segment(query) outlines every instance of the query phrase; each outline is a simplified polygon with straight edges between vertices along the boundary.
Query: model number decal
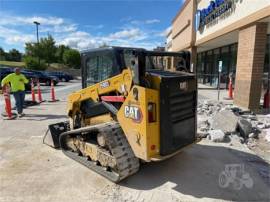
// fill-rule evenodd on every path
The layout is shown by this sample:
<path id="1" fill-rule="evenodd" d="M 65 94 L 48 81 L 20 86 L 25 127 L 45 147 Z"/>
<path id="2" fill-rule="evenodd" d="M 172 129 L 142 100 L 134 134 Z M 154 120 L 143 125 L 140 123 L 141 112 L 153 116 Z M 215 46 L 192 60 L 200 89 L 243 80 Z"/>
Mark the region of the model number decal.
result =
<path id="1" fill-rule="evenodd" d="M 180 90 L 182 90 L 186 91 L 188 89 L 187 82 L 180 82 Z"/>
<path id="2" fill-rule="evenodd" d="M 110 85 L 109 81 L 105 81 L 105 82 L 100 83 L 100 87 L 102 88 L 106 88 L 110 86 Z"/>
<path id="3" fill-rule="evenodd" d="M 136 122 L 141 122 L 142 118 L 142 114 L 140 108 L 135 106 L 125 106 L 124 110 L 124 114 L 126 118 L 129 118 L 135 121 Z"/>

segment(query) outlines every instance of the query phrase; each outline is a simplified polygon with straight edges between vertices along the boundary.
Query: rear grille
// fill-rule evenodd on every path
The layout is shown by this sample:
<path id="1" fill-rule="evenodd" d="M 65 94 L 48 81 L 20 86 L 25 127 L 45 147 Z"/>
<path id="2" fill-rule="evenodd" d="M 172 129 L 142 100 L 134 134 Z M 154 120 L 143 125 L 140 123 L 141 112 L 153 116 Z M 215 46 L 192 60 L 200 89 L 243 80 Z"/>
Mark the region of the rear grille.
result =
<path id="1" fill-rule="evenodd" d="M 172 153 L 194 142 L 196 129 L 195 130 L 196 116 L 196 105 L 197 101 L 196 94 L 196 87 L 192 86 L 191 82 L 195 80 L 195 78 L 186 78 L 181 77 L 172 79 L 170 78 L 162 79 L 160 86 L 160 146 L 160 155 L 167 155 Z M 179 88 L 179 82 L 188 82 L 188 89 L 184 90 Z"/>
<path id="2" fill-rule="evenodd" d="M 170 108 L 171 120 L 173 123 L 177 123 L 180 121 L 194 116 L 195 110 L 195 105 L 194 92 L 186 93 L 179 92 L 181 93 L 176 93 L 170 96 L 169 95 Z"/>

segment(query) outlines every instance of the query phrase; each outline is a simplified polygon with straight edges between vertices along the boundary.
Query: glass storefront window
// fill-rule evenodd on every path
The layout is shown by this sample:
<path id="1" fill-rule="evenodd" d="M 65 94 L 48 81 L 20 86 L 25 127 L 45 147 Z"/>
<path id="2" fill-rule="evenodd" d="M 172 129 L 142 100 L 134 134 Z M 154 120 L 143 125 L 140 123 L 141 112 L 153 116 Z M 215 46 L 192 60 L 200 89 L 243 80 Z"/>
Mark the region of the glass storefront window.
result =
<path id="1" fill-rule="evenodd" d="M 212 51 L 211 49 L 211 51 L 207 51 L 205 57 L 206 55 L 205 59 L 204 70 L 205 77 L 204 78 L 204 83 L 208 85 L 212 85 L 212 64 L 213 60 L 212 55 L 213 57 Z"/>
<path id="2" fill-rule="evenodd" d="M 214 66 L 213 64 L 212 79 L 212 86 L 217 87 L 218 85 L 218 68 L 220 56 L 220 49 L 218 48 L 219 49 L 214 49 L 213 54 L 213 62 Z"/>
<path id="3" fill-rule="evenodd" d="M 265 91 L 268 87 L 268 76 L 270 69 L 270 35 L 267 35 L 267 42 L 265 56 L 264 68 L 263 83 L 263 87 Z"/>
<path id="4" fill-rule="evenodd" d="M 219 65 L 219 61 L 222 61 L 223 69 L 222 67 L 221 78 L 221 88 L 227 88 L 229 80 L 229 73 L 234 73 L 235 76 L 236 67 L 237 55 L 237 44 L 231 44 L 233 45 L 229 45 L 211 50 L 204 52 L 198 53 L 197 58 L 197 64 L 198 82 L 201 83 L 214 87 L 218 87 L 218 79 L 219 71 L 218 73 Z"/>
<path id="5" fill-rule="evenodd" d="M 237 50 L 238 46 L 237 44 L 233 44 L 231 47 L 231 55 L 230 53 L 231 62 L 230 66 L 229 73 L 233 73 L 234 75 L 236 74 L 237 58 Z"/>
<path id="6" fill-rule="evenodd" d="M 203 52 L 198 53 L 197 58 L 197 66 L 198 82 L 214 87 L 218 87 L 218 71 L 219 61 L 222 61 L 223 68 L 221 74 L 221 81 L 220 79 L 221 88 L 227 88 L 229 81 L 229 76 L 232 72 L 234 79 L 236 75 L 237 57 L 238 44 L 236 43 Z M 264 70 L 264 78 L 263 76 L 264 83 L 267 83 L 267 77 L 270 67 L 270 35 L 267 36 L 267 41 L 265 57 Z M 235 81 L 233 78 L 233 85 Z"/>
<path id="7" fill-rule="evenodd" d="M 229 46 L 226 46 L 221 48 L 221 52 L 220 61 L 222 61 L 222 69 L 220 79 L 221 88 L 226 88 L 227 81 L 228 77 L 228 72 L 230 63 Z"/>

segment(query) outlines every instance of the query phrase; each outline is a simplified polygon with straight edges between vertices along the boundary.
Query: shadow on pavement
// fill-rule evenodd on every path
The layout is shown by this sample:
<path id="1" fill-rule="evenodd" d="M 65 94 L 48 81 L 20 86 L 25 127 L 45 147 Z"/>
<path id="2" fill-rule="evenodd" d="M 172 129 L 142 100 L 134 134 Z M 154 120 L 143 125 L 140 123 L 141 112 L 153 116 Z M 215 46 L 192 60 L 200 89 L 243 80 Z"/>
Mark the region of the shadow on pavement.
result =
<path id="1" fill-rule="evenodd" d="M 170 190 L 178 192 L 185 195 L 190 195 L 196 198 L 208 198 L 225 200 L 250 201 L 269 201 L 270 197 L 269 190 L 270 186 L 269 179 L 270 168 L 268 164 L 260 158 L 254 155 L 244 152 L 220 146 L 211 146 L 196 144 L 174 157 L 166 161 L 150 163 L 142 165 L 139 172 L 120 183 L 120 185 L 140 190 L 149 190 L 163 186 L 170 186 Z M 223 187 L 225 182 L 231 182 L 222 189 L 222 182 L 220 182 L 220 176 L 222 173 L 227 175 L 227 179 L 223 179 Z M 232 167 L 231 170 L 225 169 L 225 167 Z M 249 181 L 242 180 L 247 177 Z M 240 168 L 243 166 L 242 172 Z M 247 172 L 249 176 L 245 175 Z"/>
<path id="2" fill-rule="evenodd" d="M 65 115 L 60 115 L 44 114 L 27 114 L 21 119 L 24 120 L 37 121 L 41 121 L 53 119 L 58 119 L 69 118 Z"/>

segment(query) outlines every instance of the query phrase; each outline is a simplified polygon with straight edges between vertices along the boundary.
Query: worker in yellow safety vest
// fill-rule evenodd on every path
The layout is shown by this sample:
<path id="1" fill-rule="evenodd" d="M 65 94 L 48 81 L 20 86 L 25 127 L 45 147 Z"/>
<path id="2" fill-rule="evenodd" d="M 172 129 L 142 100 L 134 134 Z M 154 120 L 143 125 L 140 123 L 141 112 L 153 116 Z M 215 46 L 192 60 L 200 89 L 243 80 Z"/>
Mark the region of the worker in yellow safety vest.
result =
<path id="1" fill-rule="evenodd" d="M 25 115 L 23 112 L 23 107 L 25 96 L 25 84 L 27 84 L 29 82 L 27 78 L 22 74 L 19 68 L 15 68 L 15 72 L 8 75 L 2 80 L 1 85 L 3 87 L 6 85 L 11 84 L 11 90 L 14 96 L 16 104 L 16 108 L 18 113 L 18 116 L 21 117 Z"/>

